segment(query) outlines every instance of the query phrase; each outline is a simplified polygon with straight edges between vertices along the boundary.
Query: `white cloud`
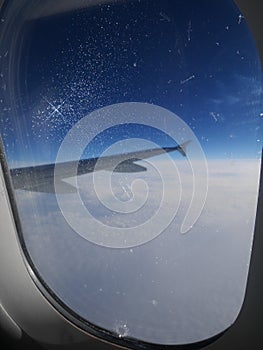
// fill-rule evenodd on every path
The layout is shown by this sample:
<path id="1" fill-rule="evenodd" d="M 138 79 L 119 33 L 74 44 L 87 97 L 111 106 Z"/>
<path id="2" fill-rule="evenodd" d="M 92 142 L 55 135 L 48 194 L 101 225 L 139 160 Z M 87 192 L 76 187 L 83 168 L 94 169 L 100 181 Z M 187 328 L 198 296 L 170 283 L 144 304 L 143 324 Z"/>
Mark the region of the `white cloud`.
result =
<path id="1" fill-rule="evenodd" d="M 260 167 L 259 160 L 210 160 L 208 164 L 209 168 L 209 192 L 203 212 L 191 231 L 185 235 L 180 234 L 179 229 L 192 195 L 192 176 L 185 161 L 177 162 L 182 183 L 182 196 L 179 209 L 173 222 L 159 237 L 144 245 L 132 249 L 120 250 L 103 248 L 90 243 L 71 231 L 58 209 L 54 195 L 17 191 L 17 197 L 24 230 L 24 235 L 33 260 L 48 284 L 68 305 L 95 324 L 112 330 L 120 319 L 128 326 L 130 336 L 162 343 L 182 343 L 199 341 L 223 331 L 235 320 L 243 301 L 253 235 Z M 138 224 L 155 213 L 160 199 L 161 186 L 157 174 L 150 170 L 139 174 L 114 174 L 115 181 L 129 186 L 136 175 L 149 183 L 149 197 L 142 209 L 128 215 L 116 213 L 112 215 L 97 200 L 91 184 L 92 173 L 79 178 L 79 184 L 84 191 L 83 196 L 85 203 L 97 218 L 103 220 L 106 224 L 122 226 Z M 170 190 L 167 203 L 178 197 L 179 181 L 169 173 L 162 173 L 163 177 L 170 183 Z M 89 231 L 93 231 L 92 220 L 79 216 L 78 219 Z M 110 205 L 111 193 L 106 189 L 102 179 L 100 192 L 105 194 L 105 199 Z M 72 208 L 74 215 L 78 215 L 71 195 L 65 195 L 65 199 Z M 140 200 L 145 194 L 140 186 L 135 194 Z M 125 194 L 120 187 L 117 191 L 122 200 Z M 156 301 L 154 306 L 152 300 Z"/>

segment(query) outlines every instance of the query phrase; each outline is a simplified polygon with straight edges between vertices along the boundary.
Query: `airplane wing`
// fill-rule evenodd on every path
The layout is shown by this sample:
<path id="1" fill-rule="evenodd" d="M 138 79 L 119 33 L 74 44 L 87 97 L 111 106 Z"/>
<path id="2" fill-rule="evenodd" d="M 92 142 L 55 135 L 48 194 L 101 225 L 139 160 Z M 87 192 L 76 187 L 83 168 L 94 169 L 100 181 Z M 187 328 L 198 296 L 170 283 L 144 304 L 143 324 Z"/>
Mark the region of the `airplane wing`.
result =
<path id="1" fill-rule="evenodd" d="M 60 185 L 56 187 L 56 191 L 60 193 L 69 193 L 76 192 L 76 188 L 62 180 L 75 176 L 76 161 L 69 161 L 64 163 L 52 164 L 48 164 L 19 168 L 14 168 L 10 169 L 10 173 L 14 189 L 26 190 L 28 191 L 48 193 L 55 193 L 54 182 L 54 177 L 55 165 L 56 167 L 56 183 Z M 134 163 L 135 162 L 155 156 L 165 153 L 176 151 L 180 152 L 183 156 L 187 156 L 185 151 L 187 144 L 191 141 L 188 141 L 182 144 L 172 147 L 157 148 L 138 151 L 102 157 L 83 159 L 78 161 L 77 175 L 79 176 L 96 171 L 103 170 L 113 170 L 115 172 L 124 173 L 122 172 L 130 173 L 148 171 L 145 167 Z"/>

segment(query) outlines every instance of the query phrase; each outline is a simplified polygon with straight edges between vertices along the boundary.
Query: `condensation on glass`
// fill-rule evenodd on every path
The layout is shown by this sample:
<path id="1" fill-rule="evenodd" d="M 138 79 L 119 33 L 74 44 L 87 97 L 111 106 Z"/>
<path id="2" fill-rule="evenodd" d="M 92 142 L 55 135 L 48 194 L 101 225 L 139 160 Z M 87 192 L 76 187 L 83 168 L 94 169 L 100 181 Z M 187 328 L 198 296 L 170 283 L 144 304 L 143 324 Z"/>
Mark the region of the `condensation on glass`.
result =
<path id="1" fill-rule="evenodd" d="M 133 338 L 158 345 L 194 343 L 215 336 L 233 324 L 241 308 L 244 298 L 253 237 L 257 201 L 262 140 L 262 74 L 256 48 L 244 18 L 232 1 L 180 0 L 105 1 L 46 1 L 40 4 L 33 1 L 7 1 L 0 17 L 0 89 L 1 131 L 22 230 L 21 236 L 34 271 L 61 303 L 81 319 L 111 333 L 117 338 Z"/>

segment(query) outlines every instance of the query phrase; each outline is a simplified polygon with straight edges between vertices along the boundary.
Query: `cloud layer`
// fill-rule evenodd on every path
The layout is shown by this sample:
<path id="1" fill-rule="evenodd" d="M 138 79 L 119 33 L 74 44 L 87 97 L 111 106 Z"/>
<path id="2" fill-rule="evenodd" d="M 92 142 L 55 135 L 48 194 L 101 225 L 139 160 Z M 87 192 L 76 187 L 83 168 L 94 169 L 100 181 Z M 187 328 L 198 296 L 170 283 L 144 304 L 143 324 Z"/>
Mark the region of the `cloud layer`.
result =
<path id="1" fill-rule="evenodd" d="M 179 200 L 179 208 L 169 226 L 158 237 L 144 245 L 129 249 L 111 249 L 97 246 L 82 238 L 71 229 L 60 212 L 54 195 L 17 191 L 16 195 L 26 244 L 35 265 L 46 282 L 62 301 L 84 318 L 97 325 L 110 330 L 117 334 L 125 330 L 125 335 L 162 344 L 176 344 L 199 341 L 212 336 L 224 330 L 234 322 L 243 303 L 253 236 L 257 199 L 260 161 L 248 160 L 210 160 L 208 164 L 209 170 L 209 188 L 207 200 L 201 215 L 192 229 L 185 235 L 180 234 L 180 226 L 188 208 L 193 190 L 192 174 L 186 161 L 177 161 L 180 178 L 166 171 L 169 167 L 162 158 L 156 157 L 155 163 L 162 163 L 162 177 L 169 185 L 170 190 L 166 205 L 172 204 L 174 200 Z M 147 172 L 138 174 L 112 174 L 114 196 L 106 187 L 102 177 L 100 192 L 108 206 L 117 198 L 125 203 L 131 200 L 137 200 L 141 203 L 147 197 L 144 205 L 136 211 L 126 214 L 110 211 L 99 201 L 93 188 L 92 174 L 79 177 L 78 182 L 82 201 L 95 218 L 112 227 L 135 227 L 155 215 L 162 199 L 162 185 L 159 174 L 150 167 Z M 78 216 L 78 220 L 89 232 L 93 232 L 93 220 Z M 65 196 L 65 200 L 72 209 L 73 215 L 78 215 L 70 194 Z M 137 187 L 131 188 L 132 181 L 139 178 L 142 182 Z M 148 193 L 145 189 L 144 182 L 148 187 Z M 180 187 L 182 191 L 180 200 Z"/>

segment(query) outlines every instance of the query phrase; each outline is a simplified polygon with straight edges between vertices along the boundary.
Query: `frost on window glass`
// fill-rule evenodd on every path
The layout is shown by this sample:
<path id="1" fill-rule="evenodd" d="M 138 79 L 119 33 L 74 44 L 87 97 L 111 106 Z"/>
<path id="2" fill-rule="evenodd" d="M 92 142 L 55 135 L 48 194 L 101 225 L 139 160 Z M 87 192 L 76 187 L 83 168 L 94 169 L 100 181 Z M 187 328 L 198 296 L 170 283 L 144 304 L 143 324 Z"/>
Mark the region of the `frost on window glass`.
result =
<path id="1" fill-rule="evenodd" d="M 81 319 L 111 333 L 117 339 L 135 338 L 141 341 L 165 345 L 193 343 L 215 336 L 233 324 L 241 308 L 244 298 L 254 230 L 262 143 L 262 75 L 258 55 L 244 17 L 231 1 L 177 0 L 104 1 L 83 2 L 38 4 L 28 1 L 8 1 L 1 15 L 0 81 L 1 131 L 21 223 L 22 235 L 33 269 L 58 300 Z"/>

